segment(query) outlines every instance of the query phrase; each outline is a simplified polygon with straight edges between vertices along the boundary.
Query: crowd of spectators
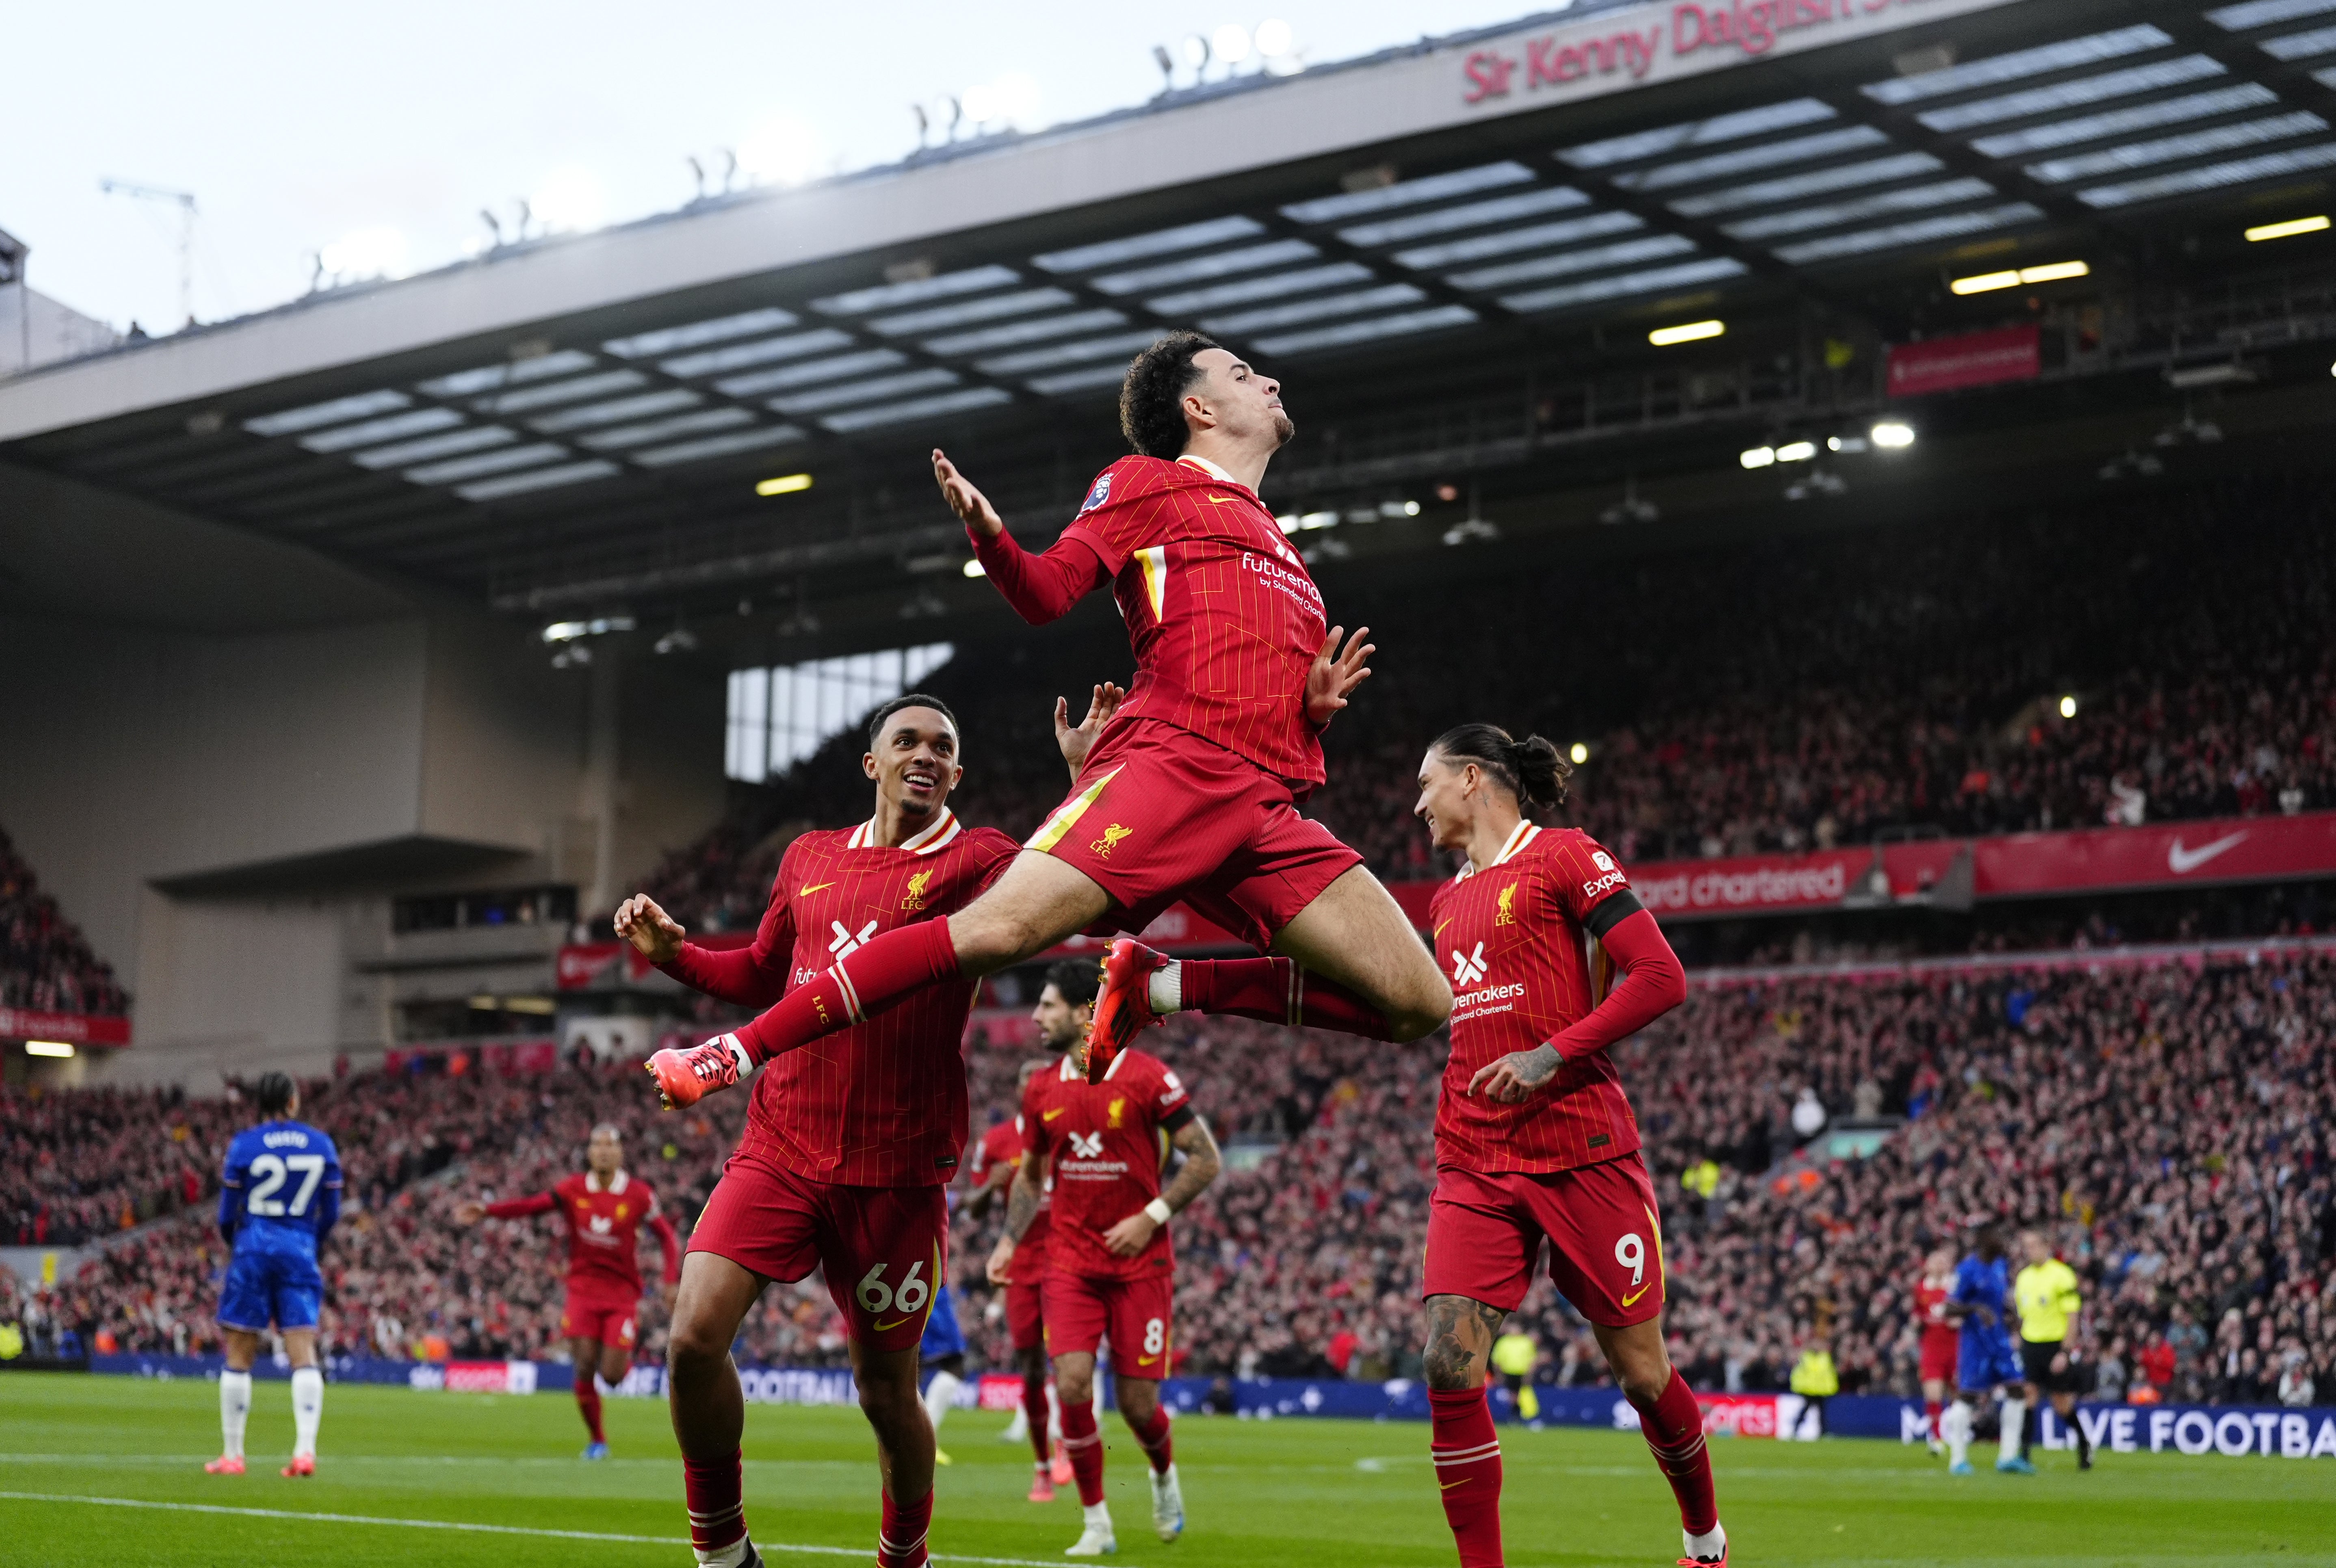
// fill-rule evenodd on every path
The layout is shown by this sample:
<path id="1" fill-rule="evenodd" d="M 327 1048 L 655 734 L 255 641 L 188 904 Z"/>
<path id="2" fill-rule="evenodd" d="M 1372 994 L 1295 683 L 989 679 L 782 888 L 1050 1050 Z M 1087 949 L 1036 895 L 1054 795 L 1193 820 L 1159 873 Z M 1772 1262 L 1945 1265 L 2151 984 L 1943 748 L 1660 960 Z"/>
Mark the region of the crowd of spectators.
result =
<path id="1" fill-rule="evenodd" d="M 80 930 L 61 913 L 54 899 L 41 890 L 32 868 L 20 856 L 5 833 L 0 831 L 0 1007 L 111 1017 L 127 1014 L 129 999 L 108 965 L 95 956 Z"/>
<path id="2" fill-rule="evenodd" d="M 1425 745 L 1454 723 L 1482 718 L 1586 747 L 1568 814 L 1631 862 L 1864 843 L 1883 833 L 1987 833 L 2336 807 L 2336 643 L 2321 631 L 2336 615 L 2336 531 L 2316 482 L 2272 474 L 2074 503 L 2054 516 L 1982 516 L 1950 525 L 1816 532 L 1656 555 L 1521 557 L 1488 579 L 1456 550 L 1416 568 L 1397 594 L 1353 568 L 1321 567 L 1335 618 L 1371 625 L 1375 676 L 1325 734 L 1331 780 L 1307 806 L 1392 879 L 1443 874 L 1410 812 Z M 968 741 L 959 814 L 1026 834 L 1065 792 L 1047 719 L 1055 698 L 1129 673 L 1124 634 L 1101 610 L 961 650 L 925 683 L 959 711 Z M 671 860 L 647 886 L 685 920 L 749 925 L 762 910 L 779 849 L 805 824 L 852 822 L 866 809 L 849 735 L 775 785 L 743 791 L 733 819 Z"/>
<path id="3" fill-rule="evenodd" d="M 1700 1388 L 1775 1388 L 1813 1339 L 1829 1341 L 1845 1390 L 1913 1391 L 1920 1332 L 1910 1304 L 1923 1255 L 1983 1215 L 2043 1230 L 2080 1276 L 2088 1301 L 2082 1341 L 2106 1394 L 2175 1400 L 2268 1401 L 2336 1384 L 2336 1191 L 2328 1130 L 2336 1113 L 2336 955 L 2293 943 L 2255 954 L 2146 964 L 2072 953 L 2053 967 L 1967 965 L 1854 979 L 1788 972 L 1717 979 L 1619 1051 L 1665 1212 L 1672 1353 Z M 1179 1371 L 1376 1378 L 1418 1375 L 1418 1281 L 1441 1050 L 1183 1015 L 1144 1040 L 1182 1073 L 1229 1153 L 1225 1175 L 1177 1222 Z M 326 1342 L 338 1354 L 453 1358 L 557 1355 L 562 1241 L 544 1222 L 454 1223 L 461 1197 L 537 1191 L 576 1166 L 591 1125 L 613 1120 L 627 1135 L 628 1160 L 687 1231 L 738 1129 L 743 1096 L 717 1098 L 686 1117 L 657 1115 L 624 1066 L 572 1066 L 517 1077 L 444 1071 L 360 1074 L 308 1086 L 305 1115 L 335 1134 L 349 1174 L 346 1214 L 326 1247 Z M 218 1343 L 211 1318 L 223 1257 L 207 1208 L 140 1229 L 32 1310 L 98 1349 L 201 1350 Z M 10 1124 L 9 1183 L 18 1180 L 17 1126 L 100 1125 L 209 1171 L 240 1116 L 234 1105 L 64 1091 Z M 741 1336 L 742 1360 L 839 1366 L 843 1327 L 817 1280 L 771 1290 Z M 1001 1308 L 980 1276 L 997 1217 L 957 1222 L 952 1270 L 977 1364 L 1010 1367 Z M 978 1124 L 1007 1109 L 1032 1032 L 1003 1008 L 980 1014 L 968 1053 Z M 1544 1348 L 1543 1379 L 1598 1383 L 1606 1375 L 1588 1329 L 1541 1280 L 1518 1316 Z M 1865 1158 L 1835 1158 L 1805 1118 L 1895 1131 Z M 641 1319 L 644 1358 L 663 1349 L 663 1305 L 653 1290 Z"/>

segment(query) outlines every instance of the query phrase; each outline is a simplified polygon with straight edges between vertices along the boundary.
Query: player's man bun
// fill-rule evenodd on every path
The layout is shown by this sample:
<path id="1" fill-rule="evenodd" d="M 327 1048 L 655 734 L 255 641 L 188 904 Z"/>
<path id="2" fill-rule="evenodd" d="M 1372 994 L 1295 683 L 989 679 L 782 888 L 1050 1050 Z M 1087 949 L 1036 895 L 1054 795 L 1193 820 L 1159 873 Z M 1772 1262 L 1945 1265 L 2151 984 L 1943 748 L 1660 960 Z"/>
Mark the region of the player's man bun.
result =
<path id="1" fill-rule="evenodd" d="M 873 747 L 882 735 L 885 724 L 895 714 L 906 708 L 917 706 L 928 707 L 939 713 L 961 737 L 961 726 L 952 710 L 939 698 L 925 693 L 908 693 L 880 706 L 871 716 L 867 730 L 870 745 Z"/>
<path id="2" fill-rule="evenodd" d="M 270 1071 L 260 1077 L 252 1091 L 257 1108 L 265 1115 L 275 1116 L 284 1115 L 289 1106 L 295 1092 L 295 1081 L 287 1075 L 279 1071 Z"/>
<path id="3" fill-rule="evenodd" d="M 1046 982 L 1054 986 L 1071 1007 L 1092 1007 L 1099 995 L 1101 981 L 1100 964 L 1092 959 L 1061 959 L 1048 967 L 1046 975 Z"/>
<path id="4" fill-rule="evenodd" d="M 1487 724 L 1466 724 L 1449 730 L 1436 741 L 1432 749 L 1454 765 L 1472 762 L 1514 794 L 1526 815 L 1541 815 L 1554 810 L 1567 799 L 1567 783 L 1572 770 L 1554 744 L 1536 734 L 1516 741 L 1506 731 Z"/>
<path id="5" fill-rule="evenodd" d="M 1183 452 L 1191 433 L 1181 406 L 1182 397 L 1204 373 L 1192 364 L 1197 353 L 1222 346 L 1202 334 L 1187 330 L 1173 331 L 1134 356 L 1124 379 L 1120 401 L 1120 417 L 1123 433 L 1135 453 L 1172 462 Z"/>

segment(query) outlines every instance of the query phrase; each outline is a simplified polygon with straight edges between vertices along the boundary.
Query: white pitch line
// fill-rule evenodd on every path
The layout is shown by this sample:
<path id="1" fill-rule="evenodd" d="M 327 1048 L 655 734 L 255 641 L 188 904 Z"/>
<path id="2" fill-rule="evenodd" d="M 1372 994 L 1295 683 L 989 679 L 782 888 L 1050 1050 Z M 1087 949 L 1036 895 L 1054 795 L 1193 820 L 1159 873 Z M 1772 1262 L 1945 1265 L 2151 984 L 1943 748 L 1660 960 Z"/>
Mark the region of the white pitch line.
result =
<path id="1" fill-rule="evenodd" d="M 287 1521 L 352 1524 L 687 1548 L 688 1538 L 506 1525 L 482 1523 L 277 1510 L 250 1507 L 88 1495 L 0 1491 L 0 1500 L 39 1502 L 240 1516 Z M 773 1553 L 867 1558 L 870 1549 L 756 1541 L 757 1551 Z M 1058 1568 L 1052 1561 L 934 1553 L 932 1561 L 978 1564 L 988 1568 Z"/>

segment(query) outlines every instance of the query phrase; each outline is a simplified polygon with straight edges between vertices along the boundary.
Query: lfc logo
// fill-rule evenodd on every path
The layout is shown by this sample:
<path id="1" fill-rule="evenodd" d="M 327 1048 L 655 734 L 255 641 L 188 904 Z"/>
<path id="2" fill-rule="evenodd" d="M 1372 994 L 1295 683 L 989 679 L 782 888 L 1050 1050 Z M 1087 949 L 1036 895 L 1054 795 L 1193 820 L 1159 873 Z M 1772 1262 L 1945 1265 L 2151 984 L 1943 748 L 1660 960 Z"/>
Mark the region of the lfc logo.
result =
<path id="1" fill-rule="evenodd" d="M 1497 911 L 1494 922 L 1496 926 L 1514 925 L 1517 921 L 1514 904 L 1518 883 L 1513 882 L 1501 891 L 1497 896 Z"/>
<path id="2" fill-rule="evenodd" d="M 1125 1102 L 1124 1098 L 1114 1098 L 1109 1102 L 1107 1108 L 1107 1127 L 1116 1129 L 1122 1126 Z"/>
<path id="3" fill-rule="evenodd" d="M 902 905 L 903 910 L 920 911 L 924 908 L 924 896 L 933 873 L 930 870 L 917 872 L 910 878 Z"/>
<path id="4" fill-rule="evenodd" d="M 1134 830 L 1113 822 L 1104 829 L 1102 836 L 1090 843 L 1090 851 L 1099 858 L 1107 858 L 1114 848 L 1125 838 L 1132 835 Z"/>

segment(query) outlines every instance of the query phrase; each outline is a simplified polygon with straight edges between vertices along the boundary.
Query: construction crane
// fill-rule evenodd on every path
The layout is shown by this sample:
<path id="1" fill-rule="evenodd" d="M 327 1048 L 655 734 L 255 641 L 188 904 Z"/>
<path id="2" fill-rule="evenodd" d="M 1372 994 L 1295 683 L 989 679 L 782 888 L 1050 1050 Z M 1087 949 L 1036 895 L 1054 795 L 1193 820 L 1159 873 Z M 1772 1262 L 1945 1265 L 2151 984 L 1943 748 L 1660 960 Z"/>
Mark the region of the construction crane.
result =
<path id="1" fill-rule="evenodd" d="M 196 197 L 191 193 L 110 179 L 101 180 L 102 193 L 124 195 L 136 199 L 173 203 L 180 209 L 179 271 L 180 317 L 185 326 L 195 324 L 192 302 L 193 240 L 197 211 Z"/>

